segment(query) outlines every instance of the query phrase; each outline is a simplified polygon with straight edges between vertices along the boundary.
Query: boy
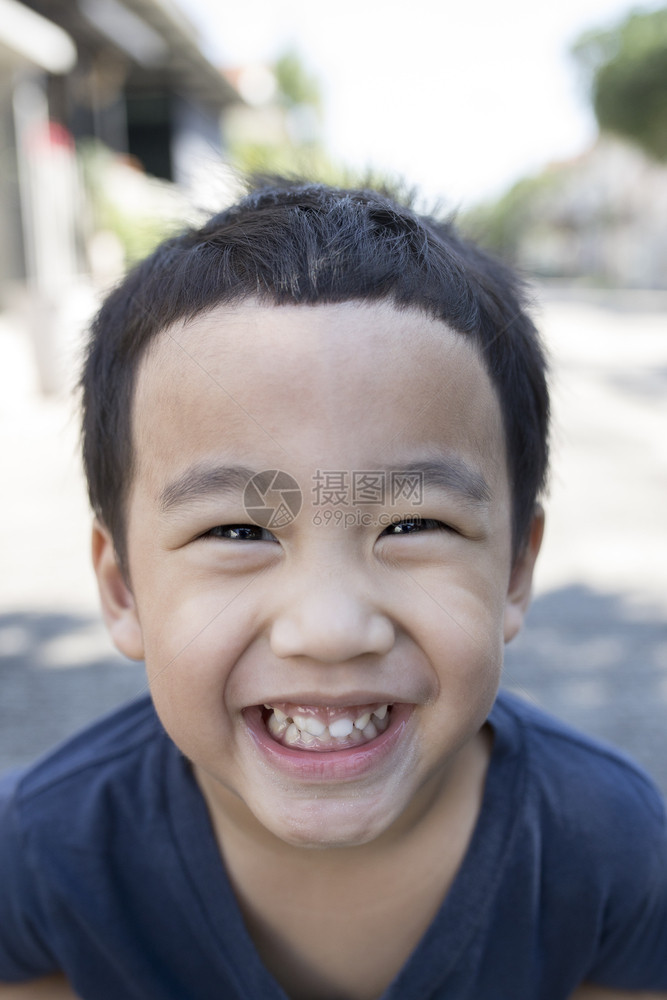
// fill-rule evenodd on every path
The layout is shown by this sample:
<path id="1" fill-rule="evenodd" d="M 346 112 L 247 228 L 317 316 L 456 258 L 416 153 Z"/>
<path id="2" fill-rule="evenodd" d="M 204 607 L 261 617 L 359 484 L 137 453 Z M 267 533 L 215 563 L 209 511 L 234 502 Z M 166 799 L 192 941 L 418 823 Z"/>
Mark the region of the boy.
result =
<path id="1" fill-rule="evenodd" d="M 76 995 L 94 1000 L 205 1000 L 209 998 L 563 1000 L 569 997 L 667 996 L 667 867 L 664 807 L 648 779 L 626 760 L 498 690 L 503 646 L 522 626 L 544 522 L 538 500 L 546 474 L 548 405 L 543 354 L 511 274 L 441 225 L 377 193 L 277 182 L 259 189 L 202 228 L 164 244 L 108 298 L 94 325 L 83 377 L 84 457 L 95 518 L 93 556 L 107 626 L 122 653 L 146 661 L 151 695 L 113 714 L 5 786 L 0 824 L 0 981 L 44 980 L 0 995 Z"/>

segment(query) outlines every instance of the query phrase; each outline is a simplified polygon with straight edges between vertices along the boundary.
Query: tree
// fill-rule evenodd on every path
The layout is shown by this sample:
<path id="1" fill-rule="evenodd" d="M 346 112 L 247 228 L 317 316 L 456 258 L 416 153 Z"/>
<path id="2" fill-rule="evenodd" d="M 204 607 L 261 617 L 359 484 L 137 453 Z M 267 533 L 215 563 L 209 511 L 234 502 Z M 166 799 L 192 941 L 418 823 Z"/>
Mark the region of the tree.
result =
<path id="1" fill-rule="evenodd" d="M 601 130 L 615 133 L 630 139 L 658 160 L 667 160 L 667 8 L 645 13 L 635 12 L 616 26 L 606 30 L 591 31 L 580 37 L 573 47 L 573 53 L 588 80 L 595 115 Z"/>
<path id="2" fill-rule="evenodd" d="M 308 72 L 298 52 L 292 49 L 287 49 L 276 61 L 273 68 L 281 101 L 288 107 L 309 106 L 320 112 L 322 102 L 320 84 L 318 78 Z"/>
<path id="3" fill-rule="evenodd" d="M 233 165 L 243 173 L 286 173 L 328 179 L 333 167 L 325 150 L 322 137 L 322 99 L 319 79 L 309 72 L 298 52 L 288 49 L 266 70 L 274 85 L 273 90 L 260 100 L 227 116 L 227 144 Z"/>

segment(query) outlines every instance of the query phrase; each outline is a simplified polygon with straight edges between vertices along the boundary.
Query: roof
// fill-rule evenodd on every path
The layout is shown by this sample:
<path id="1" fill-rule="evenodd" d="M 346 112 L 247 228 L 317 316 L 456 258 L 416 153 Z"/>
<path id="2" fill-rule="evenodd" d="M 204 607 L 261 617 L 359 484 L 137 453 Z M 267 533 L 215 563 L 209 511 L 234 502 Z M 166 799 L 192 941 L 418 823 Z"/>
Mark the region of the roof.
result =
<path id="1" fill-rule="evenodd" d="M 241 100 L 238 93 L 203 53 L 196 30 L 181 9 L 171 0 L 23 0 L 23 4 L 63 29 L 74 41 L 80 53 L 115 50 L 135 67 L 144 73 L 170 79 L 174 84 L 187 90 L 189 94 L 205 102 L 220 106 Z"/>
<path id="2" fill-rule="evenodd" d="M 67 33 L 47 19 L 32 11 L 17 0 L 0 0 L 0 59 L 4 65 L 13 66 L 25 63 L 33 64 L 51 73 L 65 73 L 75 65 L 77 55 L 75 46 Z"/>

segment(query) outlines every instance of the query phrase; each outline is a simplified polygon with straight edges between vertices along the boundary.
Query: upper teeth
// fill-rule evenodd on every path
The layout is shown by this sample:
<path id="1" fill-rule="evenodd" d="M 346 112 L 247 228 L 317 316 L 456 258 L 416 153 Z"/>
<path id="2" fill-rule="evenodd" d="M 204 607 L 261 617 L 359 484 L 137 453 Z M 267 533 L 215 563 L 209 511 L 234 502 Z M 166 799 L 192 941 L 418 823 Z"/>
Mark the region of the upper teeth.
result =
<path id="1" fill-rule="evenodd" d="M 314 717 L 297 714 L 293 717 L 294 724 L 303 732 L 307 732 L 315 736 L 319 736 L 323 735 L 327 727 L 318 719 Z M 280 714 L 284 717 L 283 713 Z"/>
<path id="2" fill-rule="evenodd" d="M 328 726 L 330 735 L 337 738 L 349 736 L 356 724 L 350 719 L 346 717 L 342 717 L 332 722 Z M 360 729 L 364 727 L 356 727 Z"/>
<path id="3" fill-rule="evenodd" d="M 361 740 L 363 735 L 368 740 L 372 739 L 385 729 L 389 721 L 387 717 L 389 705 L 385 704 L 373 709 L 366 709 L 356 717 L 344 715 L 334 719 L 327 725 L 315 716 L 299 712 L 289 715 L 282 709 L 268 705 L 264 706 L 271 711 L 267 721 L 268 727 L 273 736 L 279 737 L 288 744 L 299 742 L 305 745 L 321 744 L 331 740 L 347 741 L 354 736 L 354 742 Z"/>

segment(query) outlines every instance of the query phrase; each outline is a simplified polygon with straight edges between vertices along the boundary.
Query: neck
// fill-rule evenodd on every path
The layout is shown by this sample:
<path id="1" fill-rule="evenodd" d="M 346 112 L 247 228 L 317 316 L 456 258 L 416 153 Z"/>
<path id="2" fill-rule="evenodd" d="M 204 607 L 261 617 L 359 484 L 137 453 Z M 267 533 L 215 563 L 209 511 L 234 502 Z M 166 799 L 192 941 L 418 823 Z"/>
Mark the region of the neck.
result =
<path id="1" fill-rule="evenodd" d="M 491 746 L 491 731 L 486 727 L 461 755 L 446 780 L 432 781 L 422 791 L 419 806 L 370 843 L 344 848 L 303 848 L 281 841 L 256 821 L 242 801 L 199 772 L 198 779 L 209 804 L 222 855 L 247 929 L 264 964 L 293 1000 L 325 1000 L 333 995 L 359 1000 L 370 1000 L 381 995 L 414 951 L 438 911 L 463 860 L 479 814 Z M 369 942 L 368 927 L 376 931 Z"/>

